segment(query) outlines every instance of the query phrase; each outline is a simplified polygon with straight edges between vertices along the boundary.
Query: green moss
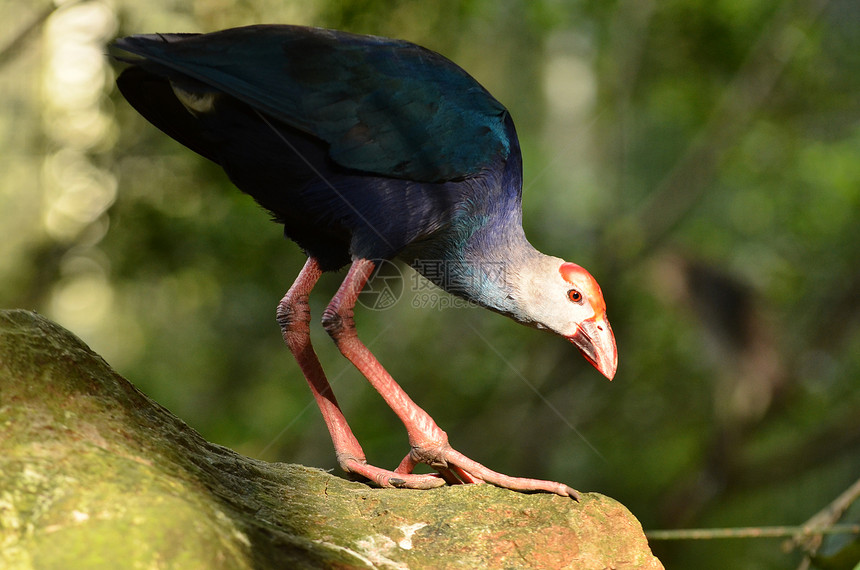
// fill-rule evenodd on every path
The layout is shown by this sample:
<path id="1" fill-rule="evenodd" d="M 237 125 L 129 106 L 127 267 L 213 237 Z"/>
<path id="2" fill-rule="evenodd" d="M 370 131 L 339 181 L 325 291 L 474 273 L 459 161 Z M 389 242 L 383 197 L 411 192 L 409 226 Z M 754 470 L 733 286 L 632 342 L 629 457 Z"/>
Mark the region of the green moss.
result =
<path id="1" fill-rule="evenodd" d="M 552 567 L 601 568 L 615 564 L 658 568 L 637 521 L 622 505 L 602 495 L 586 494 L 580 504 L 555 495 L 517 493 L 485 485 L 445 487 L 429 491 L 384 490 L 341 479 L 316 469 L 253 460 L 208 442 L 115 373 L 73 335 L 36 315 L 22 311 L 0 312 L 0 542 L 0 566 L 14 568 L 263 568 Z"/>

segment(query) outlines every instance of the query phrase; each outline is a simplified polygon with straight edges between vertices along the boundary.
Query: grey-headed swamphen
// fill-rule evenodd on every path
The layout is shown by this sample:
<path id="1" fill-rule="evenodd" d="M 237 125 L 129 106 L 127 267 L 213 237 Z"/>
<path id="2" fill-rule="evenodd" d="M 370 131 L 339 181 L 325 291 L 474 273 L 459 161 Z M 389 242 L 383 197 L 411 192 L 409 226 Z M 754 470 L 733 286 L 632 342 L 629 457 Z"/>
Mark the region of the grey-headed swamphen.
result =
<path id="1" fill-rule="evenodd" d="M 322 29 L 282 25 L 258 25 L 203 34 L 153 34 L 118 39 L 116 47 L 132 55 L 117 58 L 130 64 L 117 79 L 121 93 L 146 118 L 172 138 L 223 167 L 233 183 L 272 213 L 309 259 L 278 306 L 277 316 L 285 341 L 305 375 L 331 435 L 339 464 L 346 471 L 384 487 L 430 488 L 449 483 L 487 483 L 522 491 L 542 490 L 576 498 L 578 493 L 565 484 L 506 476 L 489 469 L 451 448 L 446 433 L 403 391 L 357 336 L 352 313 L 360 291 L 382 260 L 397 258 L 409 263 L 431 281 L 454 294 L 530 326 L 551 331 L 570 340 L 599 371 L 611 379 L 617 368 L 617 353 L 601 290 L 592 276 L 580 266 L 537 252 L 526 239 L 521 224 L 522 163 L 518 140 L 509 112 L 460 67 L 438 54 L 408 42 Z M 404 423 L 412 449 L 394 471 L 370 465 L 341 411 L 310 343 L 308 295 L 322 273 L 350 264 L 346 278 L 322 315 L 322 323 L 341 351 L 362 373 Z M 421 462 L 431 465 L 438 473 L 415 474 L 412 469 Z"/>

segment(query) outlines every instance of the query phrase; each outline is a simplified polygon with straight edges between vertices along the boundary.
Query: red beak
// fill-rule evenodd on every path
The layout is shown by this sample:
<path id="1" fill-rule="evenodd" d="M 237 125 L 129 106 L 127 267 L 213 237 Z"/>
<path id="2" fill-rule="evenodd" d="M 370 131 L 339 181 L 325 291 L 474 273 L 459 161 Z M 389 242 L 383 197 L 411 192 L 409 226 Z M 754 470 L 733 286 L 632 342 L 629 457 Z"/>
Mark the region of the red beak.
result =
<path id="1" fill-rule="evenodd" d="M 586 320 L 580 323 L 576 333 L 568 338 L 580 351 L 585 358 L 599 371 L 611 381 L 617 371 L 617 349 L 613 333 L 604 312 L 603 314 Z"/>

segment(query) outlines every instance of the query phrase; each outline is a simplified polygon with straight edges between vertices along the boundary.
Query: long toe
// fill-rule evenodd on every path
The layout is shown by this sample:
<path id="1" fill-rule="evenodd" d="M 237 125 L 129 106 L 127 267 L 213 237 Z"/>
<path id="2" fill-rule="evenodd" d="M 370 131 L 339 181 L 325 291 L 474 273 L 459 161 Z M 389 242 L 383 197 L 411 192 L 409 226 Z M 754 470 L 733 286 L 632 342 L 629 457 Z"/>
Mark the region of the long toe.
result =
<path id="1" fill-rule="evenodd" d="M 365 478 L 375 485 L 385 488 L 430 489 L 446 485 L 446 481 L 439 473 L 423 474 L 401 473 L 377 467 L 355 460 L 345 461 L 342 466 L 348 473 Z"/>
<path id="2" fill-rule="evenodd" d="M 556 482 L 536 479 L 513 477 L 496 472 L 469 458 L 452 448 L 448 447 L 441 452 L 440 463 L 445 465 L 448 470 L 455 471 L 463 482 L 484 482 L 500 487 L 523 492 L 548 492 L 571 498 L 577 501 L 581 500 L 579 492 L 565 484 Z"/>

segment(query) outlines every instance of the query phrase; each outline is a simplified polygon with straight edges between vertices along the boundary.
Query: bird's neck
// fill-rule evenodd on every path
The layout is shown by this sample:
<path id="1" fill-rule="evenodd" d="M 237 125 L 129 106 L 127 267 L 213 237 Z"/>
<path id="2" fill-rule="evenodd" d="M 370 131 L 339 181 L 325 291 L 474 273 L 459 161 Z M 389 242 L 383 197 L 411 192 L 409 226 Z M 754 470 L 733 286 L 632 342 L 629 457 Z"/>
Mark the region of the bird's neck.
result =
<path id="1" fill-rule="evenodd" d="M 474 248 L 466 248 L 465 253 L 466 265 L 472 267 L 474 272 L 481 277 L 475 287 L 468 291 L 466 296 L 481 305 L 527 324 L 530 320 L 522 309 L 524 285 L 531 279 L 530 271 L 534 268 L 542 267 L 550 258 L 537 250 L 527 240 L 521 227 L 518 223 L 515 228 L 504 234 L 495 234 L 487 243 L 483 243 L 479 235 Z"/>
<path id="2" fill-rule="evenodd" d="M 542 266 L 549 257 L 536 250 L 525 237 L 519 218 L 506 220 L 494 216 L 483 220 L 477 219 L 461 225 L 475 230 L 467 236 L 452 239 L 460 243 L 453 247 L 451 242 L 436 252 L 440 255 L 425 255 L 413 262 L 413 267 L 433 283 L 452 294 L 523 322 L 529 322 L 521 309 L 521 290 L 530 268 Z"/>

